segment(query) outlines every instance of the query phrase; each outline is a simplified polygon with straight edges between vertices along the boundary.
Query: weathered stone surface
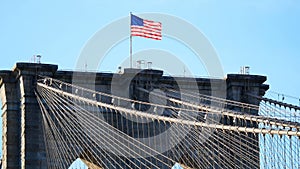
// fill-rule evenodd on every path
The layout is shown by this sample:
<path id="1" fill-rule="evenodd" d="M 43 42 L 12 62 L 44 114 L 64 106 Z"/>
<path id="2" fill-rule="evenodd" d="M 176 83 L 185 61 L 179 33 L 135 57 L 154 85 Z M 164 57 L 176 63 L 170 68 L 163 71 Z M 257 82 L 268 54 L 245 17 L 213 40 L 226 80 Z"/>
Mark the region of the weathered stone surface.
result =
<path id="1" fill-rule="evenodd" d="M 20 168 L 20 122 L 20 104 L 19 85 L 16 84 L 15 74 L 11 71 L 0 71 L 1 82 L 0 83 L 0 92 L 2 104 L 2 130 L 3 134 L 2 147 L 2 168 Z"/>
<path id="2" fill-rule="evenodd" d="M 163 71 L 146 69 L 147 70 L 131 69 L 125 69 L 123 74 L 82 72 L 62 71 L 57 71 L 58 66 L 49 64 L 17 63 L 14 67 L 12 71 L 0 71 L 0 94 L 2 102 L 2 120 L 3 124 L 2 128 L 3 134 L 2 152 L 3 168 L 30 168 L 34 169 L 41 168 L 47 168 L 46 159 L 46 154 L 44 142 L 44 135 L 42 127 L 42 119 L 40 110 L 34 93 L 38 75 L 47 76 L 102 92 L 112 93 L 112 85 L 116 85 L 120 89 L 128 90 L 128 93 L 118 93 L 122 96 L 128 94 L 128 97 L 141 100 L 148 99 L 145 94 L 136 90 L 139 87 L 150 90 L 156 88 L 162 89 L 167 88 L 178 90 L 190 90 L 198 92 L 202 94 L 217 96 L 223 96 L 228 99 L 236 101 L 259 105 L 258 100 L 251 97 L 247 94 L 262 96 L 269 86 L 262 84 L 266 81 L 266 77 L 254 75 L 239 75 L 233 74 L 227 75 L 227 79 L 190 78 L 163 76 Z M 126 119 L 116 118 L 117 115 L 103 110 L 106 120 L 112 123 L 116 126 L 121 126 L 128 123 Z M 154 123 L 151 129 L 144 125 L 145 130 L 150 130 L 149 134 L 152 135 L 161 131 L 158 125 Z M 128 129 L 122 129 L 126 132 L 135 135 L 143 134 L 136 130 L 138 126 L 134 125 Z M 233 123 L 231 118 L 224 118 L 222 123 L 229 124 Z M 111 102 L 110 98 L 95 98 L 110 104 Z M 235 110 L 244 111 L 237 107 L 227 107 Z M 257 110 L 244 113 L 257 114 Z M 256 125 L 246 122 L 242 125 Z M 203 152 L 208 154 L 213 152 Z"/>
<path id="3" fill-rule="evenodd" d="M 3 163 L 3 168 L 46 168 L 44 141 L 42 131 L 40 110 L 37 104 L 34 92 L 37 75 L 53 75 L 57 69 L 57 65 L 22 63 L 17 63 L 14 67 L 12 71 L 0 71 L 0 75 L 1 79 L 0 83 L 1 89 L 0 93 L 2 102 L 3 138 L 2 148 L 3 156 L 2 155 Z M 29 156 L 28 153 L 32 153 Z M 31 161 L 27 159 L 33 159 Z M 38 164 L 44 164 L 42 165 L 36 165 Z"/>

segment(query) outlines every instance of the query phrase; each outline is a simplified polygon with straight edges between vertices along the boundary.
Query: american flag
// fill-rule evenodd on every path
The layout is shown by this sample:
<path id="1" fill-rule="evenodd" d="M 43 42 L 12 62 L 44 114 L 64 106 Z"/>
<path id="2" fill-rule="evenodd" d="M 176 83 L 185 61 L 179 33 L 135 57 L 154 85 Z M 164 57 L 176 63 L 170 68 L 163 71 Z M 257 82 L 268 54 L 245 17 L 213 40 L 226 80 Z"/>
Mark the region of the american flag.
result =
<path id="1" fill-rule="evenodd" d="M 134 15 L 131 14 L 131 36 L 137 36 L 154 39 L 157 40 L 161 40 L 162 38 L 162 33 L 161 35 L 162 27 L 162 26 L 160 22 L 157 22 L 149 20 L 143 19 Z"/>

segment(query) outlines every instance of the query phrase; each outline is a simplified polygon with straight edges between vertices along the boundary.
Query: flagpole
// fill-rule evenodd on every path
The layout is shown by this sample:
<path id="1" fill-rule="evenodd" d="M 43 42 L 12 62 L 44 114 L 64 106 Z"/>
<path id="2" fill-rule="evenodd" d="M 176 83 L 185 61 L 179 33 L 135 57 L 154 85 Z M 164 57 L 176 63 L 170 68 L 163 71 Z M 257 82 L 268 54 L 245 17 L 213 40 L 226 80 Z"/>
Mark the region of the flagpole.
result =
<path id="1" fill-rule="evenodd" d="M 131 21 L 131 17 L 132 13 L 130 11 L 130 68 L 132 68 L 132 40 L 131 27 L 131 23 L 132 25 Z"/>
<path id="2" fill-rule="evenodd" d="M 132 68 L 132 35 L 130 35 L 130 68 Z"/>

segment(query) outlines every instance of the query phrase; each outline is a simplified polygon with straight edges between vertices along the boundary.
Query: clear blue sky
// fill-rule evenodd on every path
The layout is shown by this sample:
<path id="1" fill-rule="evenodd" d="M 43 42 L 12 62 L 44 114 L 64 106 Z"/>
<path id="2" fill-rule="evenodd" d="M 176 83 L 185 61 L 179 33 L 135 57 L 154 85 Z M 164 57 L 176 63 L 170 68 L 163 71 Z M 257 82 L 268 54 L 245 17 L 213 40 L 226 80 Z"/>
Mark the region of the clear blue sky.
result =
<path id="1" fill-rule="evenodd" d="M 89 39 L 99 30 L 113 21 L 128 16 L 130 11 L 136 14 L 151 12 L 164 13 L 178 17 L 192 24 L 206 36 L 215 48 L 217 52 L 225 73 L 238 73 L 240 66 L 248 64 L 251 68 L 250 73 L 255 74 L 266 75 L 272 91 L 283 93 L 294 96 L 300 97 L 299 83 L 300 61 L 300 1 L 292 0 L 254 0 L 248 1 L 238 0 L 234 1 L 196 0 L 191 1 L 173 0 L 129 1 L 104 1 L 94 0 L 80 1 L 76 0 L 68 1 L 49 1 L 19 0 L 9 1 L 1 0 L 0 5 L 0 69 L 11 69 L 16 62 L 23 61 L 29 61 L 34 54 L 42 54 L 42 62 L 58 64 L 60 69 L 74 69 L 82 49 Z M 152 41 L 140 38 L 134 41 L 140 50 L 159 46 Z M 128 43 L 124 41 L 120 48 L 116 48 L 111 54 L 128 56 Z M 173 54 L 188 60 L 189 55 L 186 56 L 174 49 Z M 117 68 L 115 64 L 114 67 L 105 67 L 99 70 L 113 71 Z M 185 48 L 177 44 L 175 49 Z"/>
<path id="2" fill-rule="evenodd" d="M 295 96 L 300 96 L 299 86 L 300 58 L 300 2 L 291 0 L 239 1 L 224 1 L 198 0 L 186 2 L 175 0 L 166 0 L 136 1 L 100 1 L 96 0 L 80 1 L 35 1 L 31 0 L 21 1 L 0 1 L 0 55 L 1 59 L 0 69 L 10 69 L 18 61 L 29 61 L 33 54 L 42 54 L 42 62 L 58 64 L 60 69 L 74 69 L 78 57 L 85 44 L 96 32 L 113 21 L 129 15 L 130 10 L 136 14 L 150 12 L 170 14 L 185 20 L 199 29 L 209 40 L 215 48 L 217 52 L 225 73 L 237 73 L 241 65 L 249 65 L 253 74 L 267 75 L 271 90 Z M 137 39 L 140 48 L 148 48 L 153 41 Z M 104 67 L 104 70 L 116 69 L 116 65 L 114 68 Z M 123 51 L 113 53 L 124 55 Z M 178 55 L 183 58 L 188 56 Z"/>

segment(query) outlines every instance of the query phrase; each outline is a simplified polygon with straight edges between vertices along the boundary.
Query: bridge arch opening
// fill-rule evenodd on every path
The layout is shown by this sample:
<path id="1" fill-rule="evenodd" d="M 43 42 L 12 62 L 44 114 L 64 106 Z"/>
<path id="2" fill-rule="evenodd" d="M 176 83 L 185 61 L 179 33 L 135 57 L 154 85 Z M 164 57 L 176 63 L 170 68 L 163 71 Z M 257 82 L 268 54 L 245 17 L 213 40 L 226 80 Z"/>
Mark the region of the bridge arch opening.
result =
<path id="1" fill-rule="evenodd" d="M 88 166 L 79 158 L 78 158 L 70 165 L 69 169 L 88 169 Z"/>

